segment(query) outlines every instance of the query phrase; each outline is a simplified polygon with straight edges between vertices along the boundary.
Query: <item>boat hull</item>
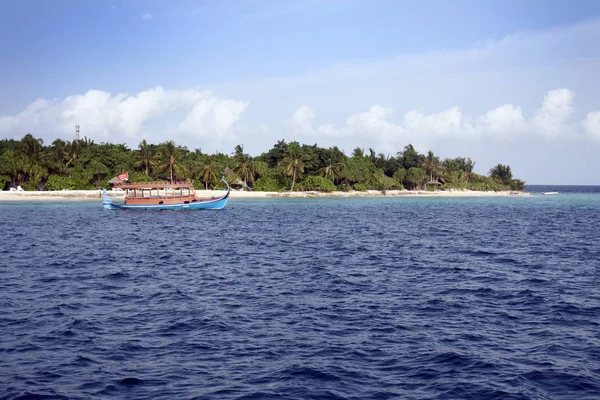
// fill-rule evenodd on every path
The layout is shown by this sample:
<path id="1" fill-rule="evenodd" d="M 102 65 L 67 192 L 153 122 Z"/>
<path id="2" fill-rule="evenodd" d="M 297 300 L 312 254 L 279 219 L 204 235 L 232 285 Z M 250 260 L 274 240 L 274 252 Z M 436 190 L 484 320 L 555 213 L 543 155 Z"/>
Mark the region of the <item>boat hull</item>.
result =
<path id="1" fill-rule="evenodd" d="M 227 203 L 228 198 L 218 198 L 220 199 L 200 201 L 185 203 L 163 204 L 135 204 L 113 203 L 110 199 L 103 201 L 103 207 L 106 209 L 120 209 L 143 210 L 201 210 L 199 209 L 216 210 L 223 209 Z"/>

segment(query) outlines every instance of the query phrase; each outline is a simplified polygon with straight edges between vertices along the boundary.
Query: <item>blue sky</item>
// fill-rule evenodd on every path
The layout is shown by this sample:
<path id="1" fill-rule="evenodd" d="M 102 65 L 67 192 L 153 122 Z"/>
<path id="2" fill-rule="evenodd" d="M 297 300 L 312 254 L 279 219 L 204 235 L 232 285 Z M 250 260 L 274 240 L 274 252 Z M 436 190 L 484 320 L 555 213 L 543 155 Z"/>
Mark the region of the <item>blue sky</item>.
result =
<path id="1" fill-rule="evenodd" d="M 322 146 L 339 145 L 348 153 L 357 146 L 392 154 L 411 142 L 422 152 L 431 149 L 443 157 L 470 156 L 477 161 L 476 171 L 482 173 L 498 162 L 509 163 L 516 174 L 531 183 L 600 183 L 597 172 L 600 168 L 600 78 L 600 1 L 511 0 L 507 1 L 279 0 L 194 1 L 190 0 L 0 0 L 0 137 L 21 138 L 28 131 L 48 142 L 57 137 L 72 138 L 72 125 L 79 124 L 83 133 L 97 141 L 125 142 L 133 148 L 144 138 L 156 142 L 172 139 L 191 148 L 228 152 L 238 143 L 255 156 L 283 138 Z M 567 161 L 568 168 L 555 162 L 558 156 Z"/>

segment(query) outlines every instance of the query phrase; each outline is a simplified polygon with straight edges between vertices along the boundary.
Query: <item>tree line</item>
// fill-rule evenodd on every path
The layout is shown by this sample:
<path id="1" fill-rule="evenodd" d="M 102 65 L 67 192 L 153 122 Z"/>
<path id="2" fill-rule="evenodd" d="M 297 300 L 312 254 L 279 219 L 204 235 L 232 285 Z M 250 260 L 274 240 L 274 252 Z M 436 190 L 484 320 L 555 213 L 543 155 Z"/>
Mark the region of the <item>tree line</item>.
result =
<path id="1" fill-rule="evenodd" d="M 228 182 L 261 191 L 312 190 L 325 191 L 423 189 L 523 190 L 524 181 L 513 178 L 510 166 L 499 164 L 490 169 L 486 176 L 474 172 L 475 161 L 462 157 L 440 159 L 431 151 L 421 155 L 410 143 L 394 155 L 385 155 L 374 150 L 357 148 L 348 156 L 336 146 L 328 148 L 280 140 L 272 148 L 256 157 L 246 154 L 242 145 L 236 145 L 231 154 L 205 154 L 199 148 L 192 151 L 171 141 L 153 144 L 143 140 L 136 149 L 130 149 L 125 144 L 97 143 L 87 138 L 68 141 L 56 139 L 47 147 L 41 139 L 27 133 L 21 140 L 5 139 L 0 141 L 0 188 L 4 190 L 19 185 L 28 190 L 82 190 L 109 187 L 108 180 L 127 170 L 131 181 L 189 179 L 197 189 L 219 188 L 219 180 L 224 173 Z"/>

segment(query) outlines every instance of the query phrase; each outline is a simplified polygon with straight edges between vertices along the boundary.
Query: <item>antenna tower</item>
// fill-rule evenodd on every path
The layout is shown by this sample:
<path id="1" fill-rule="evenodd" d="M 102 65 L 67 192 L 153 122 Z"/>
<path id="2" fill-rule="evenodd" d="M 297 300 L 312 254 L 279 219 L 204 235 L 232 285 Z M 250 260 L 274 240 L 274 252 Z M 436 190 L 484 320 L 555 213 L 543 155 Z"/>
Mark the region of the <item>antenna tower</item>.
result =
<path id="1" fill-rule="evenodd" d="M 80 125 L 75 125 L 75 139 L 77 142 L 80 138 Z"/>

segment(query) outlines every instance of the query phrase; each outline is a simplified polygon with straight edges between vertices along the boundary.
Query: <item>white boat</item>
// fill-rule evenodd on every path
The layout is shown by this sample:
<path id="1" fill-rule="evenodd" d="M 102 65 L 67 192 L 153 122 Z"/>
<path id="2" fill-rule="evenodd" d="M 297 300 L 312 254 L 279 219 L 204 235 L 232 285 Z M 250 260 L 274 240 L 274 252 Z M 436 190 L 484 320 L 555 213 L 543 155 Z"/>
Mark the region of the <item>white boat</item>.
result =
<path id="1" fill-rule="evenodd" d="M 560 192 L 553 191 L 551 192 L 542 192 L 542 194 L 547 195 L 556 195 Z"/>

